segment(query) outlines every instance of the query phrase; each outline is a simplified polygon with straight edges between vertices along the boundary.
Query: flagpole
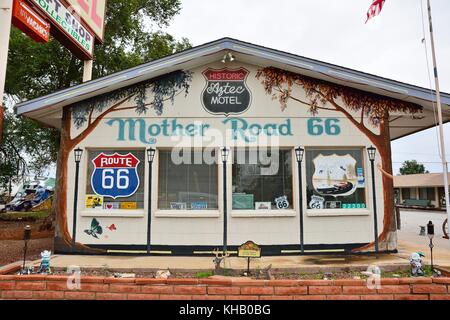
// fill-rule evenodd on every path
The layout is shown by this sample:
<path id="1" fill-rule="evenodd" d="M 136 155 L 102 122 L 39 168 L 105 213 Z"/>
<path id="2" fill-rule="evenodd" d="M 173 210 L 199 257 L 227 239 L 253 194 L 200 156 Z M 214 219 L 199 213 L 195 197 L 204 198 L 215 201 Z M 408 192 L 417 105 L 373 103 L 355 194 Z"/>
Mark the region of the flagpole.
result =
<path id="1" fill-rule="evenodd" d="M 448 164 L 446 160 L 446 156 L 444 135 L 443 122 L 441 100 L 439 82 L 437 66 L 434 38 L 432 20 L 431 9 L 431 5 L 430 0 L 427 0 L 428 8 L 428 12 L 430 31 L 431 44 L 435 83 L 436 94 L 438 114 L 439 123 L 440 141 L 440 146 L 441 156 L 443 168 L 444 184 L 445 194 L 446 210 L 448 218 L 448 223 L 450 223 L 450 207 L 449 192 L 448 169 Z"/>

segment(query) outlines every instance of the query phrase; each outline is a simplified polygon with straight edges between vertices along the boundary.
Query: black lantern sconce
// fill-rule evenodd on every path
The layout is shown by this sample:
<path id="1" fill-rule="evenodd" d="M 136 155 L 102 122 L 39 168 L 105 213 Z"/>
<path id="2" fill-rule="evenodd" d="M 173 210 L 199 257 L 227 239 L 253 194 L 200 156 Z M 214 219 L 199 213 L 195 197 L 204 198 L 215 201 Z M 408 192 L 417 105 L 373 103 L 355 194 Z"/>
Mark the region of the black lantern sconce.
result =
<path id="1" fill-rule="evenodd" d="M 226 147 L 221 148 L 221 153 L 223 168 L 223 255 L 225 256 L 227 252 L 227 167 L 226 165 L 228 158 L 230 150 Z"/>
<path id="2" fill-rule="evenodd" d="M 148 208 L 147 235 L 147 253 L 150 254 L 151 250 L 151 225 L 152 205 L 151 207 L 152 199 L 152 166 L 156 150 L 155 148 L 148 148 L 147 150 L 148 172 Z"/>
<path id="3" fill-rule="evenodd" d="M 298 166 L 299 194 L 298 192 L 299 200 L 299 209 L 300 231 L 300 247 L 301 253 L 304 253 L 304 236 L 303 215 L 303 196 L 302 191 L 303 193 L 302 178 L 302 163 L 305 150 L 304 148 L 298 147 L 295 149 L 295 153 Z"/>
<path id="4" fill-rule="evenodd" d="M 79 167 L 83 152 L 83 149 L 82 149 L 78 147 L 78 148 L 74 150 L 75 165 L 75 185 L 74 192 L 73 213 L 73 218 L 72 239 L 72 249 L 74 249 L 76 241 L 76 234 L 77 212 L 78 195 L 79 177 Z"/>
<path id="5" fill-rule="evenodd" d="M 368 155 L 371 165 L 372 186 L 373 204 L 374 226 L 375 249 L 376 250 L 374 251 L 378 253 L 379 249 L 378 234 L 377 210 L 376 190 L 375 185 L 375 176 L 374 163 L 376 155 L 376 150 L 377 149 L 372 146 L 371 146 L 367 148 Z"/>
<path id="6" fill-rule="evenodd" d="M 434 224 L 431 222 L 433 221 L 429 221 L 427 225 L 427 234 L 430 241 L 429 245 L 430 249 L 431 259 L 431 267 L 432 273 L 434 269 L 433 258 L 433 250 L 434 244 L 433 246 L 434 230 Z"/>

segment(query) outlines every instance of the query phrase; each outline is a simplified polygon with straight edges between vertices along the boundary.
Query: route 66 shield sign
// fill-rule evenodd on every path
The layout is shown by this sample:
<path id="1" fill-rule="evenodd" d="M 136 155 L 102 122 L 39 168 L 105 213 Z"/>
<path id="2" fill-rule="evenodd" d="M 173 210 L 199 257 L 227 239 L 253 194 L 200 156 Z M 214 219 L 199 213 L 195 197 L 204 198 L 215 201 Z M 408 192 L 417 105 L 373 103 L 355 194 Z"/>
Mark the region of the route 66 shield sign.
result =
<path id="1" fill-rule="evenodd" d="M 132 153 L 124 154 L 115 153 L 111 155 L 101 153 L 91 161 L 95 167 L 91 177 L 91 183 L 93 191 L 98 195 L 115 199 L 122 197 L 128 197 L 132 195 L 137 191 L 140 182 L 138 177 L 137 168 L 140 162 Z"/>
<path id="2" fill-rule="evenodd" d="M 203 73 L 207 83 L 202 95 L 202 100 L 204 108 L 209 112 L 215 114 L 223 114 L 227 115 L 232 114 L 240 114 L 247 110 L 250 105 L 251 99 L 251 93 L 246 84 L 246 80 L 249 73 L 245 68 L 231 69 L 226 68 L 222 69 L 214 69 L 208 68 Z"/>

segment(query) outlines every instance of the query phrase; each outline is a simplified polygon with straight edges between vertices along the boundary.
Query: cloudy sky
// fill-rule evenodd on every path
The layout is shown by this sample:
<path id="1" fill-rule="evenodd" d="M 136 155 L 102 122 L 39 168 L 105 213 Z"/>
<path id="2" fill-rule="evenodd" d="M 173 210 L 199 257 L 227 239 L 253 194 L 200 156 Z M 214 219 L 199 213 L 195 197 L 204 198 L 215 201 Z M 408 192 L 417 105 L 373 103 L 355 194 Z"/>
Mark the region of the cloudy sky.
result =
<path id="1" fill-rule="evenodd" d="M 373 0 L 204 0 L 182 0 L 183 9 L 166 31 L 178 38 L 187 37 L 195 46 L 224 37 L 229 37 L 331 63 L 392 79 L 430 88 L 426 61 L 425 46 L 422 42 L 423 36 L 423 22 L 427 31 L 428 23 L 426 14 L 422 21 L 421 2 L 426 13 L 426 0 L 386 0 L 382 14 L 365 24 L 366 12 Z M 396 173 L 404 160 L 414 159 L 423 163 L 430 172 L 442 171 L 435 128 L 392 142 L 394 169 Z M 450 92 L 450 21 L 450 0 L 432 0 L 432 4 L 438 65 L 442 92 Z M 450 123 L 445 126 L 447 160 L 450 160 Z"/>

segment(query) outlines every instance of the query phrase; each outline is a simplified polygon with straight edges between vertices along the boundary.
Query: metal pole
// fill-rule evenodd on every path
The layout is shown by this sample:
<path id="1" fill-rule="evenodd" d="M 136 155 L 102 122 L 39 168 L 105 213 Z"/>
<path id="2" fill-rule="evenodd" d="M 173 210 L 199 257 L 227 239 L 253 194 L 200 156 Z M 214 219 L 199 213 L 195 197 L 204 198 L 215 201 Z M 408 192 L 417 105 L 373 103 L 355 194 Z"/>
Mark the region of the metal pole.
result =
<path id="1" fill-rule="evenodd" d="M 434 268 L 433 259 L 433 249 L 434 245 L 431 237 L 430 240 L 430 245 L 429 243 L 431 258 L 431 267 L 432 273 Z"/>
<path id="2" fill-rule="evenodd" d="M 226 174 L 227 176 L 226 164 L 226 160 L 223 160 L 223 254 L 225 257 L 227 250 L 227 179 Z"/>
<path id="3" fill-rule="evenodd" d="M 74 248 L 76 241 L 76 233 L 77 213 L 78 193 L 78 187 L 79 167 L 79 162 L 76 162 L 75 182 L 74 196 L 73 209 L 73 220 L 72 239 L 72 249 Z"/>
<path id="4" fill-rule="evenodd" d="M 151 192 L 152 194 L 152 162 L 149 162 L 149 171 L 148 178 L 149 182 L 148 193 L 148 214 L 147 233 L 147 253 L 151 253 L 151 219 L 152 197 Z"/>
<path id="5" fill-rule="evenodd" d="M 378 254 L 379 248 L 378 241 L 378 237 L 377 208 L 376 197 L 375 180 L 374 161 L 375 160 L 370 160 L 371 164 L 372 185 L 373 203 L 374 224 L 374 228 L 375 248 L 375 252 L 377 252 Z"/>
<path id="6" fill-rule="evenodd" d="M 446 210 L 449 223 L 450 221 L 450 205 L 448 173 L 448 164 L 446 160 L 446 155 L 444 135 L 443 122 L 441 101 L 439 81 L 435 48 L 434 39 L 432 20 L 431 9 L 431 5 L 430 0 L 427 0 L 430 31 L 431 46 L 432 52 L 432 57 L 434 69 L 434 73 L 437 104 L 439 124 L 440 140 L 440 150 L 443 168 L 444 183 L 446 206 Z"/>
<path id="7" fill-rule="evenodd" d="M 298 169 L 299 189 L 299 208 L 300 228 L 300 243 L 301 253 L 304 253 L 304 249 L 303 220 L 303 204 L 302 193 L 303 189 L 302 184 L 302 172 L 301 163 L 303 162 L 298 161 Z"/>

